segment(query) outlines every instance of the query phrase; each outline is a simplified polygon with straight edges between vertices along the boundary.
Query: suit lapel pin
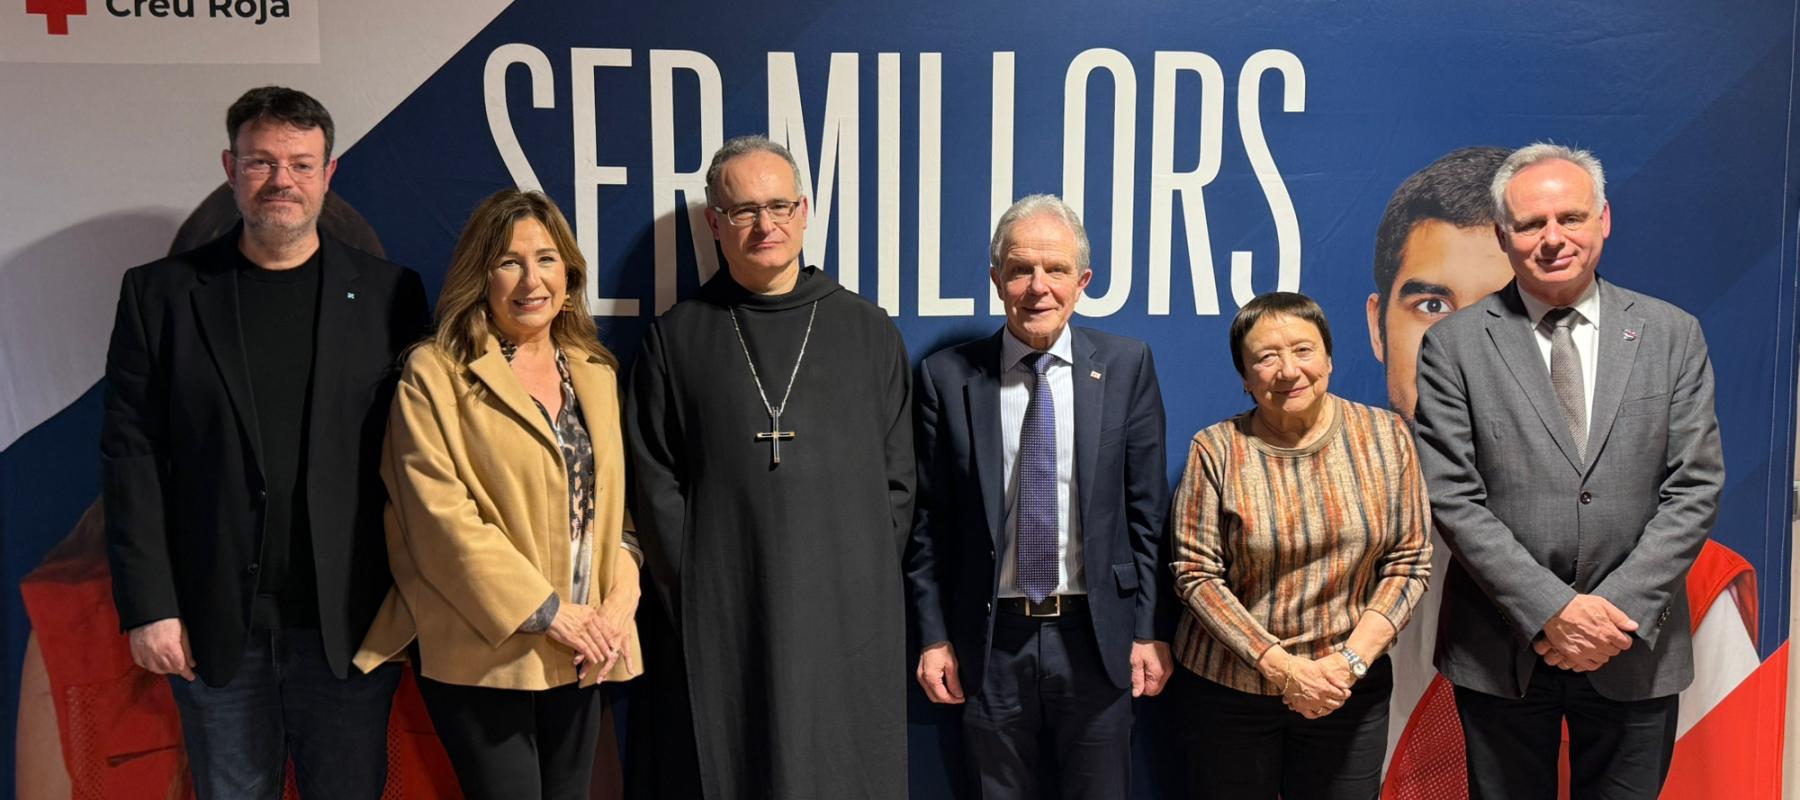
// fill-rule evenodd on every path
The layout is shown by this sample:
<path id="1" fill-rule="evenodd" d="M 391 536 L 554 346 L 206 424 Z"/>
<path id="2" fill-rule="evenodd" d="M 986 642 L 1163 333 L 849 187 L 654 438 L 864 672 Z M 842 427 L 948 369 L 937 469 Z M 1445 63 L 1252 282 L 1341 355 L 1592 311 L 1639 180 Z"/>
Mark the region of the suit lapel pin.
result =
<path id="1" fill-rule="evenodd" d="M 1099 380 L 1102 376 L 1101 372 L 1097 371 L 1090 371 L 1090 378 L 1095 380 Z"/>
<path id="2" fill-rule="evenodd" d="M 1637 331 L 1628 328 L 1623 330 L 1623 339 L 1628 342 L 1636 341 L 1639 335 Z"/>
<path id="3" fill-rule="evenodd" d="M 350 300 L 355 300 L 357 295 L 353 292 L 346 292 L 346 298 Z"/>

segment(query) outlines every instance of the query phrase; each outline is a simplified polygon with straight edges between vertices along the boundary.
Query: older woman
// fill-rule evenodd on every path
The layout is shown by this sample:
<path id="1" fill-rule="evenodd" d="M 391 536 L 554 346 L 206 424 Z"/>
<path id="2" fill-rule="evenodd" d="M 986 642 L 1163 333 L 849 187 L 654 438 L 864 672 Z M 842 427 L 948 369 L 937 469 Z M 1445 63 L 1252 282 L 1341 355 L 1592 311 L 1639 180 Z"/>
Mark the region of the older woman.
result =
<path id="1" fill-rule="evenodd" d="M 1177 632 L 1178 684 L 1186 725 L 1193 785 L 1198 796 L 1240 799 L 1373 798 L 1379 794 L 1393 673 L 1384 655 L 1425 590 L 1429 570 L 1428 503 L 1409 432 L 1399 416 L 1338 398 L 1326 391 L 1332 368 L 1330 331 L 1319 305 L 1303 295 L 1279 292 L 1258 297 L 1240 309 L 1229 332 L 1233 360 L 1255 407 L 1196 433 L 1173 509 L 1175 586 L 1187 609 Z"/>
<path id="2" fill-rule="evenodd" d="M 476 210 L 459 238 L 438 304 L 436 335 L 412 352 L 403 370 L 390 419 L 382 471 L 390 496 L 385 526 L 395 583 L 355 662 L 365 671 L 410 649 L 416 662 L 421 693 L 468 798 L 586 797 L 603 710 L 597 681 L 628 679 L 641 671 L 634 621 L 639 582 L 635 543 L 627 534 L 614 357 L 600 344 L 585 304 L 586 267 L 565 218 L 543 194 L 506 189 L 490 197 Z"/>

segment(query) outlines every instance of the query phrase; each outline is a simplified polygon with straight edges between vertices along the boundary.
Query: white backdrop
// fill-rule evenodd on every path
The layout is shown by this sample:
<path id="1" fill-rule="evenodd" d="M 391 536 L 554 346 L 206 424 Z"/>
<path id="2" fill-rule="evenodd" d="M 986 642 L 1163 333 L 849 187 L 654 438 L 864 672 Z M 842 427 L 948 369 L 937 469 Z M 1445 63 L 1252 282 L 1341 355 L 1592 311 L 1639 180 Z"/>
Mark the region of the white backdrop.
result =
<path id="1" fill-rule="evenodd" d="M 5 108 L 5 152 L 0 157 L 0 207 L 0 399 L 0 451 L 67 405 L 101 378 L 119 278 L 126 269 L 165 253 L 177 226 L 224 177 L 218 154 L 226 145 L 223 114 L 245 89 L 262 84 L 290 85 L 319 98 L 335 117 L 337 153 L 348 149 L 508 4 L 503 0 L 457 0 L 430 4 L 339 0 L 293 0 L 317 8 L 320 63 L 228 67 L 188 63 L 130 64 L 7 63 L 0 71 L 0 108 Z M 26 14 L 20 0 L 0 6 L 0 36 L 45 35 L 43 17 Z M 90 15 L 70 18 L 68 44 L 81 45 L 84 29 L 119 22 L 103 18 L 105 0 L 89 0 Z M 241 32 L 231 26 L 208 31 L 226 47 Z M 23 46 L 0 38 L 0 62 Z M 166 54 L 170 59 L 204 60 L 180 51 Z M 104 57 L 103 42 L 93 45 L 96 59 Z"/>

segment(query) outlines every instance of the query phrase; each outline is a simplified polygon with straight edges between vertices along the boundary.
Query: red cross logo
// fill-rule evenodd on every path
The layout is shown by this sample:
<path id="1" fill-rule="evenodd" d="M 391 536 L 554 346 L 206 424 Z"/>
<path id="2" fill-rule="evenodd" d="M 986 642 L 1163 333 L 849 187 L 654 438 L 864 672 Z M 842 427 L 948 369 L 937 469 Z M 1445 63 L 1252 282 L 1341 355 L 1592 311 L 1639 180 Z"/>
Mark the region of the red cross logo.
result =
<path id="1" fill-rule="evenodd" d="M 81 16 L 87 14 L 87 0 L 26 0 L 25 9 L 27 14 L 39 14 L 46 17 L 47 33 L 51 35 L 65 36 L 69 34 L 68 16 Z"/>

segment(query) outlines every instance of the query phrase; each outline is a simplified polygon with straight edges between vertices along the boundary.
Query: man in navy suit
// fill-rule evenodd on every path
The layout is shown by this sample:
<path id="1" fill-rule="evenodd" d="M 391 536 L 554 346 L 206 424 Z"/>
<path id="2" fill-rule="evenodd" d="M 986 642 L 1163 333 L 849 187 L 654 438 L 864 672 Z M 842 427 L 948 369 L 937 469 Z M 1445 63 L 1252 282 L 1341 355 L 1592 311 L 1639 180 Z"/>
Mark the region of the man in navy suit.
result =
<path id="1" fill-rule="evenodd" d="M 1006 307 L 1006 325 L 993 335 L 937 352 L 922 363 L 917 388 L 918 504 L 905 564 L 921 647 L 916 678 L 935 703 L 962 704 L 966 747 L 984 797 L 1036 797 L 1040 742 L 1052 743 L 1064 797 L 1127 797 L 1133 697 L 1159 694 L 1171 670 L 1172 603 L 1163 604 L 1161 545 L 1168 500 L 1163 405 L 1150 351 L 1144 343 L 1066 324 L 1091 276 L 1086 232 L 1074 211 L 1053 195 L 1033 195 L 1014 203 L 997 224 L 990 251 L 991 277 Z"/>

